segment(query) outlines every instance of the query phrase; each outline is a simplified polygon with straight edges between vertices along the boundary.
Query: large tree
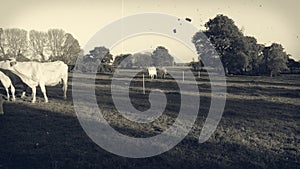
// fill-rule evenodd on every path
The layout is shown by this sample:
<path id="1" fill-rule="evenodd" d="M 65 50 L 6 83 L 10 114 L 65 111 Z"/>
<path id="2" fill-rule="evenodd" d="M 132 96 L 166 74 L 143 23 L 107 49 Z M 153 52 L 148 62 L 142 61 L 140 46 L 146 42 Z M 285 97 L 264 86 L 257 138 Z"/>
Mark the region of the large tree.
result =
<path id="1" fill-rule="evenodd" d="M 29 47 L 35 56 L 35 57 L 37 56 L 41 58 L 41 61 L 45 61 L 46 59 L 45 53 L 48 42 L 48 40 L 47 33 L 41 31 L 31 30 L 29 33 Z M 38 59 L 37 57 L 36 59 Z"/>
<path id="2" fill-rule="evenodd" d="M 50 52 L 51 52 L 50 57 L 53 58 L 61 57 L 63 54 L 63 48 L 65 37 L 65 31 L 64 31 L 61 29 L 49 29 L 47 33 L 48 35 L 48 45 Z"/>
<path id="3" fill-rule="evenodd" d="M 89 51 L 90 59 L 91 57 L 93 61 L 97 61 L 97 60 L 101 63 L 111 63 L 111 62 L 113 59 L 112 55 L 110 53 L 109 49 L 106 48 L 106 47 L 100 46 L 102 47 L 95 47 L 93 50 Z"/>
<path id="4" fill-rule="evenodd" d="M 275 43 L 274 43 L 270 46 L 268 46 L 263 49 L 263 61 L 261 67 L 261 71 L 262 71 L 269 74 L 271 76 L 273 76 L 279 74 L 281 71 L 286 70 L 288 69 L 287 64 L 288 55 L 287 55 L 282 46 L 282 45 Z"/>
<path id="5" fill-rule="evenodd" d="M 109 49 L 106 48 L 106 47 L 100 46 L 102 47 L 96 47 L 92 50 L 89 51 L 89 54 L 86 55 L 81 58 L 79 63 L 81 64 L 76 68 L 80 71 L 87 72 L 109 72 L 113 71 L 112 68 L 112 66 L 110 64 L 112 60 L 113 59 L 111 54 L 110 53 Z"/>
<path id="6" fill-rule="evenodd" d="M 70 33 L 66 33 L 64 37 L 64 41 L 62 47 L 62 51 L 61 56 L 53 56 L 49 59 L 51 59 L 51 61 L 57 60 L 60 60 L 69 65 L 74 65 L 81 52 L 81 49 L 79 43 Z"/>
<path id="7" fill-rule="evenodd" d="M 25 52 L 26 52 L 28 47 L 27 32 L 26 30 L 16 28 L 12 28 L 10 29 L 6 29 L 4 30 L 4 34 L 5 42 L 4 47 L 6 47 L 6 52 L 8 52 L 4 55 L 8 55 L 10 57 L 17 58 L 15 59 L 19 60 L 24 57 L 25 57 Z"/>
<path id="8" fill-rule="evenodd" d="M 248 65 L 248 57 L 245 51 L 246 47 L 246 43 L 243 37 L 243 34 L 235 24 L 233 20 L 223 15 L 218 15 L 213 19 L 211 19 L 205 24 L 206 30 L 202 32 L 196 33 L 193 38 L 193 41 L 200 56 L 217 58 L 219 54 L 219 56 L 227 73 L 242 73 Z M 204 35 L 206 35 L 213 47 L 206 41 Z M 211 49 L 214 47 L 215 51 Z"/>
<path id="9" fill-rule="evenodd" d="M 132 54 L 123 54 L 116 56 L 114 60 L 113 64 L 115 67 L 126 68 L 132 68 L 133 63 L 132 62 Z"/>
<path id="10" fill-rule="evenodd" d="M 153 65 L 156 66 L 172 66 L 174 62 L 174 60 L 173 56 L 171 56 L 166 48 L 162 46 L 158 46 L 153 52 L 152 58 L 153 60 Z"/>
<path id="11" fill-rule="evenodd" d="M 254 37 L 246 36 L 244 37 L 247 47 L 247 48 L 245 52 L 246 53 L 248 57 L 248 61 L 249 63 L 247 69 L 248 72 L 255 75 L 259 74 L 259 65 L 261 64 L 263 56 L 262 50 L 264 49 L 264 45 L 260 44 L 258 44 L 256 39 Z"/>
<path id="12" fill-rule="evenodd" d="M 48 47 L 50 51 L 50 58 L 49 58 L 51 61 L 60 60 L 66 63 L 66 64 L 73 65 L 75 64 L 76 60 L 80 54 L 81 51 L 79 43 L 70 33 L 64 33 L 66 32 L 60 29 L 51 29 L 49 30 L 48 31 Z"/>
<path id="13" fill-rule="evenodd" d="M 147 67 L 152 66 L 153 62 L 151 53 L 137 53 L 133 55 L 132 58 L 134 61 L 134 66 L 141 67 Z"/>
<path id="14" fill-rule="evenodd" d="M 197 52 L 199 56 L 199 61 L 198 63 L 202 62 L 206 64 L 202 66 L 209 67 L 218 67 L 217 60 L 221 58 L 220 57 L 217 51 L 216 51 L 214 47 L 205 34 L 200 31 L 193 36 L 193 37 L 192 41 L 195 45 Z M 199 64 L 198 66 L 200 66 Z M 192 67 L 192 64 L 191 65 Z"/>

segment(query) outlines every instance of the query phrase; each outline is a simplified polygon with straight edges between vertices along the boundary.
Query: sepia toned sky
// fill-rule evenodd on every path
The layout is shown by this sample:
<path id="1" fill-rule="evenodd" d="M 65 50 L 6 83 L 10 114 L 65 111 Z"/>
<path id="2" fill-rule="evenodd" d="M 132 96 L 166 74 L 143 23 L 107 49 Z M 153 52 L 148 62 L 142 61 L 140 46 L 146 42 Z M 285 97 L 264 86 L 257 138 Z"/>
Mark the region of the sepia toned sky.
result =
<path id="1" fill-rule="evenodd" d="M 218 14 L 224 14 L 233 19 L 238 27 L 244 30 L 244 34 L 256 37 L 259 43 L 268 45 L 274 42 L 282 44 L 287 53 L 291 54 L 296 60 L 300 60 L 300 18 L 299 2 L 296 0 L 277 1 L 267 0 L 249 0 L 245 1 L 237 0 L 216 0 L 212 1 L 194 0 L 114 0 L 107 1 L 99 0 L 46 0 L 25 0 L 21 1 L 17 0 L 0 0 L 0 27 L 7 28 L 11 28 L 16 27 L 25 29 L 29 31 L 33 29 L 42 31 L 46 31 L 50 28 L 60 28 L 72 34 L 75 38 L 79 40 L 80 45 L 84 46 L 91 37 L 99 30 L 108 24 L 123 17 L 145 12 L 153 12 L 169 14 L 181 18 L 191 18 L 193 25 L 200 29 L 204 29 L 203 24 Z M 189 61 L 196 55 L 179 42 L 170 38 L 147 35 L 144 36 L 140 35 L 128 39 L 111 49 L 111 53 L 115 55 L 122 53 L 132 53 L 153 49 L 159 45 L 165 46 L 170 52 L 185 61 Z"/>

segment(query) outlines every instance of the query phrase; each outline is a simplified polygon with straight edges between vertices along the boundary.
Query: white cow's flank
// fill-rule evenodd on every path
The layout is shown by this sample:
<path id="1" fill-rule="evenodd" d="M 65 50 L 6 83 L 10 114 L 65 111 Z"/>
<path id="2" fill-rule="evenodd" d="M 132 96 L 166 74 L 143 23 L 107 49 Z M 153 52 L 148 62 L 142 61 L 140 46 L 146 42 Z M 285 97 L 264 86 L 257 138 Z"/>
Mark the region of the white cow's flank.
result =
<path id="1" fill-rule="evenodd" d="M 68 66 L 64 63 L 61 61 L 57 61 L 55 62 L 47 62 L 43 63 L 35 62 L 17 62 L 13 66 L 10 62 L 10 67 L 7 69 L 14 73 L 21 78 L 21 80 L 29 86 L 32 90 L 32 103 L 35 103 L 36 99 L 36 87 L 39 85 L 44 96 L 45 102 L 48 102 L 48 98 L 46 94 L 46 90 L 45 86 L 54 86 L 62 82 L 63 86 L 64 98 L 66 98 L 67 87 L 68 75 Z"/>

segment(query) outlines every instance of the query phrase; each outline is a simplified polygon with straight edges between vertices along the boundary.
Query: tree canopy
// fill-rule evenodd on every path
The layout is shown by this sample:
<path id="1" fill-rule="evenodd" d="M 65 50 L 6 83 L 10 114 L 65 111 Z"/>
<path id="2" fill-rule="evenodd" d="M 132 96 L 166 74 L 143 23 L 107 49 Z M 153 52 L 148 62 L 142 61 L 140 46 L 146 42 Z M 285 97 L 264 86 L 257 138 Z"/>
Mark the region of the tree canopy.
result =
<path id="1" fill-rule="evenodd" d="M 112 71 L 111 62 L 113 58 L 111 54 L 110 53 L 109 49 L 103 46 L 99 46 L 101 47 L 96 47 L 92 50 L 89 51 L 89 53 L 79 58 L 78 64 L 76 68 L 76 70 L 78 70 L 82 72 L 110 72 Z"/>
<path id="2" fill-rule="evenodd" d="M 171 56 L 166 48 L 162 46 L 158 46 L 153 52 L 152 57 L 154 67 L 155 66 L 172 66 L 174 61 L 174 58 Z"/>
<path id="3" fill-rule="evenodd" d="M 217 15 L 215 18 L 211 19 L 205 24 L 206 30 L 197 32 L 193 37 L 192 41 L 196 48 L 199 55 L 199 60 L 203 59 L 212 58 L 211 60 L 218 58 L 220 59 L 227 74 L 251 74 L 255 75 L 269 73 L 267 74 L 273 75 L 277 74 L 283 70 L 287 69 L 286 62 L 287 64 L 287 55 L 284 51 L 284 49 L 281 45 L 277 44 L 272 44 L 271 46 L 267 47 L 261 44 L 258 44 L 256 39 L 254 37 L 246 36 L 243 33 L 235 24 L 233 20 L 228 17 L 224 15 Z M 214 66 L 212 63 L 208 66 Z"/>
<path id="4" fill-rule="evenodd" d="M 126 68 L 131 68 L 132 66 L 132 54 L 122 54 L 117 56 L 116 56 L 114 60 L 113 64 L 115 67 Z"/>
<path id="5" fill-rule="evenodd" d="M 263 49 L 263 55 L 262 68 L 262 72 L 266 73 L 271 76 L 278 74 L 282 71 L 288 69 L 287 64 L 286 66 L 287 60 L 288 58 L 286 53 L 285 53 L 283 48 L 282 45 L 275 43 L 272 44 L 272 45 Z"/>
<path id="6" fill-rule="evenodd" d="M 74 65 L 77 58 L 81 54 L 81 49 L 78 41 L 70 34 L 61 29 L 50 29 L 46 32 L 39 31 L 33 30 L 29 31 L 29 35 L 26 30 L 16 28 L 12 28 L 4 29 L 0 28 L 0 59 L 15 58 L 19 61 L 33 60 L 40 61 L 52 61 L 59 60 L 63 61 L 67 64 Z"/>
<path id="7" fill-rule="evenodd" d="M 152 54 L 150 53 L 137 53 L 132 56 L 133 61 L 133 65 L 134 65 L 138 67 L 148 67 L 153 65 L 153 61 L 154 61 L 152 57 Z"/>
<path id="8" fill-rule="evenodd" d="M 156 67 L 167 66 L 172 66 L 174 62 L 174 57 L 169 54 L 167 49 L 166 48 L 162 46 L 158 46 L 152 53 L 150 52 L 141 53 L 129 54 L 124 55 L 122 54 L 115 57 L 114 64 L 112 65 L 118 66 L 124 68 L 140 67 L 158 66 Z M 127 58 L 126 59 L 126 60 L 123 59 Z"/>
<path id="9" fill-rule="evenodd" d="M 27 31 L 22 29 L 15 28 L 9 29 L 2 29 L 1 27 L 0 34 L 0 40 L 1 56 L 3 59 L 7 58 L 12 57 L 16 58 L 18 60 L 24 56 L 26 54 L 28 46 Z"/>

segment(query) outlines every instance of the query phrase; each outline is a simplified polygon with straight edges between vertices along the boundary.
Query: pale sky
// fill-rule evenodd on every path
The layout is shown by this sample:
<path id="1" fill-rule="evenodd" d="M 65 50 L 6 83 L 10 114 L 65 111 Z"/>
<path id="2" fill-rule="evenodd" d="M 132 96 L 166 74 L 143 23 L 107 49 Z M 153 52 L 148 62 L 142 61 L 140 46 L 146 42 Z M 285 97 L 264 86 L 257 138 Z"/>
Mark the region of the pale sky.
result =
<path id="1" fill-rule="evenodd" d="M 246 1 L 236 0 L 218 0 L 213 1 L 193 0 L 113 0 L 106 1 L 98 0 L 49 0 L 45 1 L 41 0 L 0 0 L 0 27 L 7 28 L 21 28 L 29 31 L 33 29 L 42 31 L 46 31 L 50 28 L 60 28 L 72 34 L 79 42 L 82 47 L 86 44 L 89 39 L 100 29 L 118 19 L 135 14 L 147 12 L 153 12 L 169 14 L 183 19 L 187 17 L 192 19 L 191 24 L 200 29 L 203 29 L 203 24 L 218 14 L 223 14 L 233 19 L 239 28 L 243 28 L 246 35 L 253 36 L 257 39 L 259 43 L 268 44 L 274 42 L 282 44 L 287 53 L 291 54 L 296 60 L 300 60 L 300 21 L 300 12 L 299 7 L 300 2 L 296 0 L 283 0 L 279 1 L 269 0 L 250 0 Z M 159 45 L 165 46 L 171 54 L 181 58 L 183 60 L 190 61 L 194 54 L 183 45 L 176 41 L 169 38 L 147 35 L 141 36 L 131 38 L 111 49 L 111 54 L 116 55 L 123 53 L 135 53 L 141 51 L 152 49 Z"/>

